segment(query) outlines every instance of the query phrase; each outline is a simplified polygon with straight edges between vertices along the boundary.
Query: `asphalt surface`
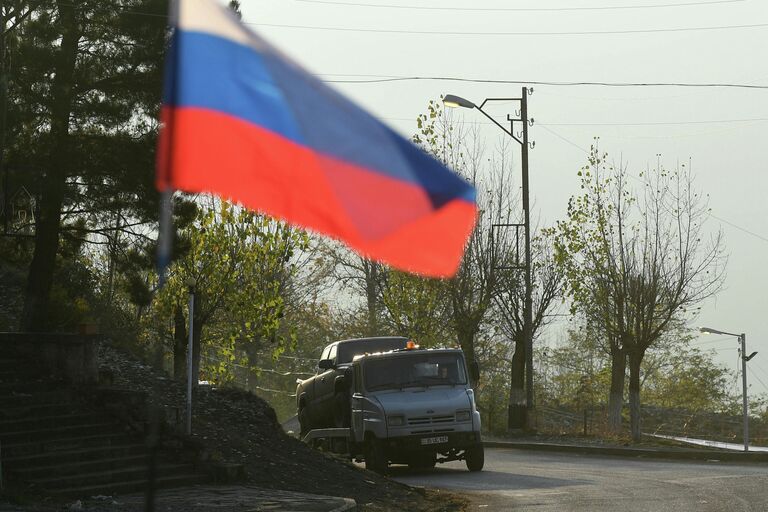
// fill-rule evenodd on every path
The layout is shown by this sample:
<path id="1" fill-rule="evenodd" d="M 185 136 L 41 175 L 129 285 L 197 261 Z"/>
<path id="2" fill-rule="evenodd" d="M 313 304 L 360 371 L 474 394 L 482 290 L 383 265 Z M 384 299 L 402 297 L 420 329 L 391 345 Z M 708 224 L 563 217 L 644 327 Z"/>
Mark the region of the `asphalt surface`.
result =
<path id="1" fill-rule="evenodd" d="M 404 467 L 394 466 L 390 468 L 392 477 L 408 485 L 450 490 L 464 495 L 472 501 L 469 510 L 492 511 L 519 511 L 598 512 L 602 511 L 643 512 L 711 512 L 735 511 L 768 512 L 768 463 L 739 463 L 714 461 L 666 461 L 610 456 L 601 456 L 486 448 L 485 470 L 478 473 L 469 473 L 462 461 L 439 465 L 433 471 L 413 472 Z"/>

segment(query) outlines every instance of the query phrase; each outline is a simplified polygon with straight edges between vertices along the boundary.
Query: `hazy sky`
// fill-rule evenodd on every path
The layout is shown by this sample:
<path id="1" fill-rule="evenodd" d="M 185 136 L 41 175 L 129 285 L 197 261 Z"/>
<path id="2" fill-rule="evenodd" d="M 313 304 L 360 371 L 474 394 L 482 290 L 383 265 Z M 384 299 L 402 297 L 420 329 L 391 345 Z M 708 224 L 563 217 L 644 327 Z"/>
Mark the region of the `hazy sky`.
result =
<path id="1" fill-rule="evenodd" d="M 382 76 L 433 76 L 496 80 L 543 81 L 733 83 L 768 85 L 768 0 L 533 0 L 527 1 L 407 0 L 242 0 L 243 20 L 300 63 L 326 80 L 364 80 Z M 666 168 L 691 159 L 700 189 L 710 195 L 713 216 L 707 223 L 712 230 L 722 228 L 729 253 L 728 274 L 724 290 L 705 304 L 695 324 L 747 335 L 747 350 L 761 353 L 748 363 L 752 391 L 768 391 L 768 159 L 768 89 L 649 87 L 574 87 L 535 85 L 529 101 L 529 116 L 537 120 L 529 135 L 537 143 L 530 155 L 531 194 L 536 207 L 532 213 L 546 225 L 564 217 L 567 198 L 579 192 L 576 171 L 583 164 L 593 137 L 599 136 L 601 149 L 629 163 L 629 171 L 636 174 L 659 157 Z M 426 80 L 377 83 L 334 83 L 337 88 L 405 135 L 415 133 L 415 117 L 442 93 L 455 93 L 478 103 L 487 97 L 518 97 L 521 85 Z M 695 343 L 717 350 L 718 360 L 733 369 L 737 365 L 736 339 L 704 335 Z M 502 122 L 515 105 L 499 104 L 488 108 Z M 482 132 L 492 147 L 501 131 L 486 122 Z M 481 113 L 462 109 L 460 116 L 467 121 L 482 121 Z"/>

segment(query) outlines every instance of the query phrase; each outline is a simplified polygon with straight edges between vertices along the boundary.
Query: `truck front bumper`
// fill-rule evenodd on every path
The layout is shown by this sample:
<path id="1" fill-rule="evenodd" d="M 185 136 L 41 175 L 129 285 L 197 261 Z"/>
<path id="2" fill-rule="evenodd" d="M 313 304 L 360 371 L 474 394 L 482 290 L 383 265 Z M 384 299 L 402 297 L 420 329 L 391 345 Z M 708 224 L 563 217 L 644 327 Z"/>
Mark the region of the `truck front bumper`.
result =
<path id="1" fill-rule="evenodd" d="M 418 451 L 428 451 L 442 453 L 452 450 L 463 450 L 481 443 L 481 437 L 479 432 L 470 432 L 440 432 L 395 437 L 391 437 L 383 441 L 388 452 L 393 453 L 410 453 Z"/>

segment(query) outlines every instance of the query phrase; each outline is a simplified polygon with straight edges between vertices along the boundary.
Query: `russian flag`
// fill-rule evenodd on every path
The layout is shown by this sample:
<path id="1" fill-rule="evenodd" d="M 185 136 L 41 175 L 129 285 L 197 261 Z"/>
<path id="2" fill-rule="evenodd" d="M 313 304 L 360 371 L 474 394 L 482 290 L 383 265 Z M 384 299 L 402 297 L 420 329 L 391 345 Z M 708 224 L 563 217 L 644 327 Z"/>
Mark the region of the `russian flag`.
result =
<path id="1" fill-rule="evenodd" d="M 410 272 L 439 277 L 454 275 L 476 218 L 475 190 L 470 184 L 357 106 L 315 78 L 243 25 L 229 9 L 211 0 L 179 0 L 172 18 L 173 33 L 168 55 L 157 164 L 157 187 L 162 191 L 177 189 L 190 192 L 210 192 L 291 223 L 339 239 L 361 254 Z"/>

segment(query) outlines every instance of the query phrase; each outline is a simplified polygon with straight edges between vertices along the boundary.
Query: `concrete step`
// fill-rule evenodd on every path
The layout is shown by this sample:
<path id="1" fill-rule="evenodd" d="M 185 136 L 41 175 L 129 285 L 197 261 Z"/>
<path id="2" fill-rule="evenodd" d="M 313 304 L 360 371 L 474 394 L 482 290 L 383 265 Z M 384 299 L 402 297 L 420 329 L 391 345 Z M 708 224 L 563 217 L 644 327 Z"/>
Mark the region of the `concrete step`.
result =
<path id="1" fill-rule="evenodd" d="M 90 461 L 94 460 L 127 457 L 146 454 L 147 450 L 146 445 L 141 443 L 108 445 L 69 450 L 60 450 L 37 454 L 3 458 L 3 465 L 8 471 L 21 470 L 29 468 L 71 463 L 75 461 Z"/>
<path id="2" fill-rule="evenodd" d="M 146 479 L 138 479 L 138 480 L 115 482 L 107 484 L 89 485 L 55 489 L 51 489 L 50 494 L 71 497 L 80 497 L 98 495 L 109 495 L 111 496 L 146 491 L 148 483 Z M 188 486 L 204 483 L 208 480 L 204 475 L 189 473 L 155 478 L 154 489 Z"/>
<path id="3" fill-rule="evenodd" d="M 89 472 L 30 479 L 27 482 L 41 489 L 49 490 L 87 486 L 103 485 L 147 479 L 148 465 L 145 458 L 143 462 L 129 467 L 120 467 L 110 470 Z M 193 474 L 193 466 L 189 464 L 158 464 L 156 468 L 156 474 L 158 478 L 183 474 Z"/>
<path id="4" fill-rule="evenodd" d="M 80 437 L 86 435 L 94 435 L 116 433 L 121 431 L 120 427 L 114 423 L 109 421 L 99 421 L 94 423 L 45 428 L 34 430 L 26 430 L 10 432 L 0 432 L 0 441 L 4 445 L 11 445 L 28 442 L 42 442 Z"/>
<path id="5" fill-rule="evenodd" d="M 0 419 L 0 433 L 5 432 L 35 431 L 43 429 L 48 429 L 60 427 L 91 424 L 102 422 L 109 422 L 110 419 L 104 415 L 90 412 L 71 412 L 73 413 L 47 416 L 40 416 L 10 419 Z"/>
<path id="6" fill-rule="evenodd" d="M 59 389 L 59 390 L 36 392 L 32 393 L 28 392 L 12 392 L 6 395 L 0 396 L 0 403 L 3 409 L 6 408 L 56 403 L 68 403 L 72 401 L 72 394 L 70 390 L 66 389 Z"/>
<path id="7" fill-rule="evenodd" d="M 23 372 L 30 371 L 34 369 L 30 364 L 29 360 L 8 354 L 0 355 L 0 371 L 10 370 L 16 372 Z"/>
<path id="8" fill-rule="evenodd" d="M 0 407 L 0 420 L 11 420 L 50 416 L 65 415 L 80 407 L 74 404 L 66 402 L 52 402 L 50 403 L 44 403 L 9 407 L 5 407 L 3 402 L 3 407 Z"/>
<path id="9" fill-rule="evenodd" d="M 112 458 L 105 458 L 83 461 L 70 459 L 68 463 L 59 463 L 50 465 L 30 467 L 21 469 L 7 468 L 8 474 L 21 480 L 28 481 L 60 477 L 71 477 L 75 475 L 118 471 L 127 468 L 147 465 L 148 453 Z"/>
<path id="10" fill-rule="evenodd" d="M 0 382 L 13 382 L 17 381 L 23 377 L 16 371 L 12 370 L 0 370 Z"/>
<path id="11" fill-rule="evenodd" d="M 61 388 L 62 384 L 54 380 L 48 379 L 31 379 L 18 376 L 17 380 L 0 382 L 0 402 L 6 396 L 22 393 L 33 394 L 40 392 L 56 391 Z"/>
<path id="12" fill-rule="evenodd" d="M 63 439 L 43 441 L 35 441 L 13 444 L 2 444 L 3 458 L 8 457 L 20 457 L 62 451 L 80 450 L 92 447 L 101 447 L 130 444 L 139 441 L 135 435 L 128 433 L 119 433 L 112 432 L 93 435 L 85 435 Z"/>

